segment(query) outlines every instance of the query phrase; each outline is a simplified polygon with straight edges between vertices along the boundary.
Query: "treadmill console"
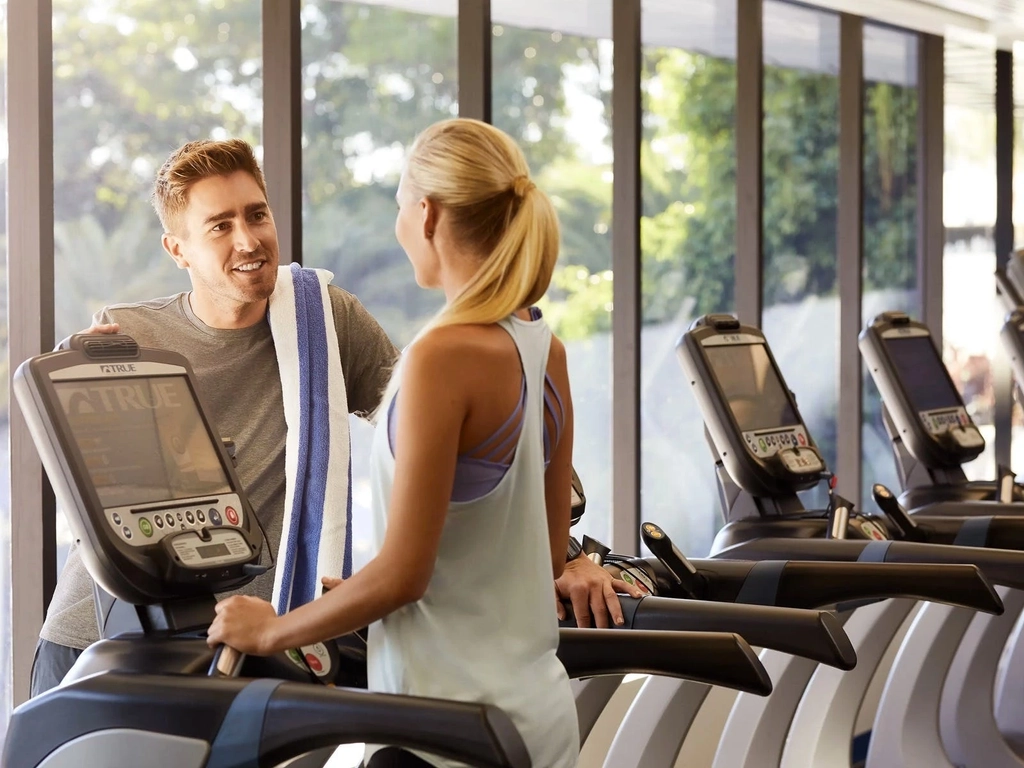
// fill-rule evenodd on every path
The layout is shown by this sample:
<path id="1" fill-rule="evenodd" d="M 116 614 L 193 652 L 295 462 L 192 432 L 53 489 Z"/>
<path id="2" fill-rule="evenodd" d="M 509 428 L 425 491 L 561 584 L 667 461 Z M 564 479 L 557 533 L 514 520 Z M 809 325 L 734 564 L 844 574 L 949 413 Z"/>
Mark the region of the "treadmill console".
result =
<path id="1" fill-rule="evenodd" d="M 956 468 L 980 455 L 985 447 L 985 440 L 971 418 L 946 368 L 926 326 L 899 312 L 886 312 L 876 317 L 859 335 L 859 347 L 887 409 L 907 449 L 913 457 L 929 468 Z"/>
<path id="2" fill-rule="evenodd" d="M 731 315 L 709 315 L 696 319 L 677 345 L 677 353 L 699 401 L 703 417 L 719 456 L 733 480 L 745 491 L 755 496 L 769 496 L 810 488 L 820 481 L 827 468 L 800 416 L 794 400 L 784 382 L 762 332 L 754 327 L 742 325 Z"/>
<path id="3" fill-rule="evenodd" d="M 189 595 L 209 594 L 239 587 L 258 575 L 263 538 L 223 443 L 199 403 L 194 375 L 185 357 L 174 353 L 142 348 L 127 335 L 82 335 L 71 336 L 70 348 L 32 358 L 20 365 L 14 377 L 14 391 L 55 494 L 81 547 L 84 562 L 96 581 L 111 595 L 134 605 L 148 605 Z"/>

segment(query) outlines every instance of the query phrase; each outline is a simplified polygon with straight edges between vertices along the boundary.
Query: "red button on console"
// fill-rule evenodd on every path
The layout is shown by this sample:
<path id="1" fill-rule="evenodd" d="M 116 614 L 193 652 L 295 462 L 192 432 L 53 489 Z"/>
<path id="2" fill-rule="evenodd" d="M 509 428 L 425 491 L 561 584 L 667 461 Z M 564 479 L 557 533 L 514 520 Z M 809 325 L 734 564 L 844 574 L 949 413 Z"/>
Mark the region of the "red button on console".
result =
<path id="1" fill-rule="evenodd" d="M 238 513 L 230 506 L 225 507 L 225 514 L 227 519 L 229 523 L 233 525 L 237 525 L 239 521 Z"/>

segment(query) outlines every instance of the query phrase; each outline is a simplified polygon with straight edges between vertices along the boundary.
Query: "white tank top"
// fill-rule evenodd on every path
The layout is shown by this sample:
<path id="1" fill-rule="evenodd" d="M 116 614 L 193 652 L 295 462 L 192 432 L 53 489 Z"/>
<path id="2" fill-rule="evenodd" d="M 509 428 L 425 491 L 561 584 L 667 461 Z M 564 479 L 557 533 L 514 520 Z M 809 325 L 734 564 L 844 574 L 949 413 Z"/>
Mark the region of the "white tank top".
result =
<path id="1" fill-rule="evenodd" d="M 579 737 L 575 705 L 567 674 L 556 656 L 558 634 L 545 499 L 543 440 L 543 391 L 551 334 L 544 320 L 526 321 L 512 316 L 498 324 L 510 334 L 518 349 L 527 385 L 523 424 L 513 462 L 497 488 L 476 501 L 450 503 L 431 580 L 423 597 L 369 626 L 368 683 L 369 690 L 493 704 L 503 709 L 513 720 L 528 747 L 534 768 L 571 768 L 578 763 Z M 381 551 L 395 467 L 389 444 L 386 418 L 378 419 L 371 455 L 373 554 Z M 450 768 L 464 764 L 424 753 L 416 753 L 432 765 Z M 383 403 L 380 413 L 387 413 L 390 403 Z M 367 759 L 377 747 L 367 745 Z"/>

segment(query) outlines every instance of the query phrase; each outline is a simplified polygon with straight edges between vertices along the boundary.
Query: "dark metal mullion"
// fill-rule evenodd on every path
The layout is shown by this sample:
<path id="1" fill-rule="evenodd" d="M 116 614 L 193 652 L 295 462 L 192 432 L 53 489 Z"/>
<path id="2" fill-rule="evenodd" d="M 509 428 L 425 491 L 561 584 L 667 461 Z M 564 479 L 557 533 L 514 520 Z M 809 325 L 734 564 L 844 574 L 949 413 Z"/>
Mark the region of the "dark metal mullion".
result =
<path id="1" fill-rule="evenodd" d="M 642 104 L 640 87 L 642 66 L 641 0 L 614 0 L 612 21 L 613 49 L 612 131 L 613 165 L 613 187 L 612 264 L 613 268 L 612 377 L 612 549 L 623 552 L 639 552 L 640 468 L 641 272 L 640 223 L 641 213 L 641 179 L 640 156 Z"/>
<path id="2" fill-rule="evenodd" d="M 737 82 L 736 105 L 736 248 L 735 267 L 735 307 L 741 322 L 760 327 L 762 318 L 763 290 L 762 220 L 763 180 L 762 164 L 763 110 L 763 15 L 762 0 L 737 0 Z"/>
<path id="3" fill-rule="evenodd" d="M 1004 265 L 1010 256 L 1014 246 L 1013 197 L 1014 112 L 1013 53 L 1007 50 L 998 50 L 995 54 L 996 169 L 997 194 L 996 199 L 995 249 L 997 264 Z M 994 420 L 995 424 L 995 460 L 997 464 L 1011 466 L 1012 420 L 1012 378 L 1007 357 L 1000 349 L 991 362 L 993 374 L 995 402 Z"/>
<path id="4" fill-rule="evenodd" d="M 54 228 L 52 50 L 52 5 L 50 0 L 8 3 L 7 99 L 10 106 L 7 112 L 9 145 L 7 215 L 8 231 L 7 252 L 9 356 L 9 393 L 17 366 L 29 357 L 54 348 Z M 56 583 L 56 512 L 54 499 L 20 409 L 12 396 L 9 401 L 10 433 L 11 588 L 13 631 L 13 688 L 15 705 L 28 698 L 30 669 L 41 624 Z"/>
<path id="5" fill-rule="evenodd" d="M 277 229 L 282 260 L 303 263 L 302 236 L 302 132 L 301 85 L 302 67 L 301 44 L 301 0 L 262 0 L 263 111 L 262 140 L 264 150 L 263 165 L 269 201 Z"/>
<path id="6" fill-rule="evenodd" d="M 921 34 L 918 57 L 918 118 L 917 129 L 918 157 L 917 262 L 918 288 L 921 304 L 921 320 L 928 326 L 933 338 L 941 350 L 942 342 L 942 276 L 944 241 L 945 237 L 943 219 L 944 125 L 944 38 L 929 34 Z"/>
<path id="7" fill-rule="evenodd" d="M 457 25 L 458 47 L 458 71 L 459 116 L 477 119 L 488 123 L 492 123 L 492 32 L 490 0 L 459 0 Z"/>
<path id="8" fill-rule="evenodd" d="M 837 247 L 837 278 L 839 295 L 838 416 L 837 473 L 839 493 L 859 506 L 862 448 L 862 367 L 857 341 L 861 326 L 863 255 L 863 116 L 864 106 L 863 63 L 864 57 L 863 18 L 843 13 L 840 18 L 839 145 Z"/>

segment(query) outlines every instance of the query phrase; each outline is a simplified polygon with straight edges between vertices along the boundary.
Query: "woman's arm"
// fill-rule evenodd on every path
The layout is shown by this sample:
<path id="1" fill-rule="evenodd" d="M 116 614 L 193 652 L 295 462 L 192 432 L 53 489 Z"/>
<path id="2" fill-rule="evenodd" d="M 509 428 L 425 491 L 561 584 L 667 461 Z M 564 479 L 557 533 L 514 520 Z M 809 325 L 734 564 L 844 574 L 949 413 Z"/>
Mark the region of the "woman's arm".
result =
<path id="1" fill-rule="evenodd" d="M 563 408 L 563 426 L 558 443 L 554 446 L 545 477 L 545 495 L 553 572 L 556 579 L 561 575 L 564 568 L 569 535 L 571 511 L 571 485 L 573 437 L 574 429 L 572 400 L 570 391 L 565 349 L 563 344 L 556 337 L 552 337 L 547 371 L 562 400 Z"/>
<path id="2" fill-rule="evenodd" d="M 245 652 L 267 654 L 324 640 L 359 629 L 422 597 L 432 576 L 452 490 L 461 429 L 467 414 L 466 358 L 450 341 L 444 328 L 426 335 L 407 350 L 403 364 L 395 452 L 396 466 L 384 543 L 378 555 L 362 569 L 318 599 L 280 617 L 253 617 L 249 626 L 241 626 L 245 614 L 254 614 L 253 605 L 233 597 L 218 604 L 218 617 L 210 631 L 211 642 L 225 642 Z"/>

